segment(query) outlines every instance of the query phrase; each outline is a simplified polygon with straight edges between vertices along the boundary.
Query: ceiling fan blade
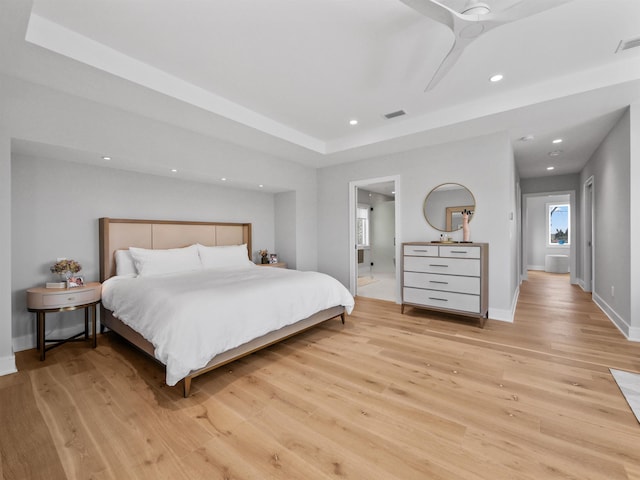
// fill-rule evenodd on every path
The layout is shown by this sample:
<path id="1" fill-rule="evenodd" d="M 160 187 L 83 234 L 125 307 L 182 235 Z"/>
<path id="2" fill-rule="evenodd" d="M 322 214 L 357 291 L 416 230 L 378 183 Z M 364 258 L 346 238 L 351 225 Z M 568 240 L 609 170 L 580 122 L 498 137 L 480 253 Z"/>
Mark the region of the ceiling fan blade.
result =
<path id="1" fill-rule="evenodd" d="M 453 29 L 454 23 L 454 17 L 457 13 L 444 5 L 434 0 L 400 0 L 401 2 L 425 16 L 445 25 L 451 29 Z"/>
<path id="2" fill-rule="evenodd" d="M 490 22 L 505 23 L 510 22 L 531 16 L 556 7 L 563 5 L 574 0 L 522 0 L 503 10 L 485 15 L 486 21 Z"/>
<path id="3" fill-rule="evenodd" d="M 432 90 L 450 70 L 462 54 L 466 45 L 460 45 L 455 40 L 451 49 L 442 61 L 426 88 L 425 92 Z"/>

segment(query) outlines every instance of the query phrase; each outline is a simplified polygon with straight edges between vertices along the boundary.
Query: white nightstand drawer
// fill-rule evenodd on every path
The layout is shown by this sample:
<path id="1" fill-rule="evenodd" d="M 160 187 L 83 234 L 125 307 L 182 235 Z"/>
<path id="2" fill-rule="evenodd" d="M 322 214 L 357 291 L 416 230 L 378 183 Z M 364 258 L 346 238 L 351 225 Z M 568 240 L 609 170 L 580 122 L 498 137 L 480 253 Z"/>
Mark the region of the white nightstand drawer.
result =
<path id="1" fill-rule="evenodd" d="M 95 294 L 93 290 L 88 290 L 76 292 L 68 290 L 62 293 L 47 295 L 43 295 L 43 302 L 44 306 L 52 308 L 59 306 L 80 305 L 94 301 L 95 301 Z"/>
<path id="2" fill-rule="evenodd" d="M 438 257 L 438 246 L 430 245 L 404 245 L 404 256 L 431 256 Z"/>
<path id="3" fill-rule="evenodd" d="M 438 273 L 450 275 L 475 276 L 480 277 L 480 259 L 462 259 L 435 257 L 404 257 L 404 270 L 408 271 L 428 273 Z"/>
<path id="4" fill-rule="evenodd" d="M 450 275 L 444 275 L 427 273 L 409 272 L 404 272 L 404 286 L 417 288 L 437 290 L 479 295 L 480 293 L 480 277 L 473 277 Z"/>
<path id="5" fill-rule="evenodd" d="M 419 289 L 406 287 L 403 290 L 403 302 L 421 305 L 461 311 L 473 313 L 480 313 L 480 296 L 440 291 Z"/>
<path id="6" fill-rule="evenodd" d="M 453 246 L 439 246 L 440 251 L 439 252 L 441 257 L 456 258 L 480 258 L 480 247 L 474 246 L 464 246 L 464 244 Z"/>

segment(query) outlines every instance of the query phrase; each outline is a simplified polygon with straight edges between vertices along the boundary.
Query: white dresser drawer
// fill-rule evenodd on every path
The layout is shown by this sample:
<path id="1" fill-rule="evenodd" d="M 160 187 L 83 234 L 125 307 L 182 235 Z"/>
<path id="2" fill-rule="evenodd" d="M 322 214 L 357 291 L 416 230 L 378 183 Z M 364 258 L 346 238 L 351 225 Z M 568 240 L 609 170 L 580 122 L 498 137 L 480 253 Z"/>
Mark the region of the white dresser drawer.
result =
<path id="1" fill-rule="evenodd" d="M 433 257 L 404 257 L 404 271 L 408 271 L 428 273 L 435 273 L 451 275 L 476 276 L 480 276 L 480 259 L 464 259 Z"/>
<path id="2" fill-rule="evenodd" d="M 438 246 L 436 245 L 404 245 L 404 256 L 431 256 L 436 257 L 439 255 Z"/>
<path id="3" fill-rule="evenodd" d="M 439 253 L 441 257 L 456 258 L 471 258 L 480 259 L 480 247 L 474 246 L 466 246 L 462 245 L 450 246 L 439 246 Z"/>
<path id="4" fill-rule="evenodd" d="M 473 313 L 480 313 L 480 296 L 440 291 L 420 289 L 405 287 L 403 290 L 403 302 L 421 305 L 461 311 Z"/>
<path id="5" fill-rule="evenodd" d="M 479 295 L 480 293 L 480 277 L 445 275 L 427 273 L 409 272 L 404 272 L 404 286 L 417 288 L 437 290 Z"/>

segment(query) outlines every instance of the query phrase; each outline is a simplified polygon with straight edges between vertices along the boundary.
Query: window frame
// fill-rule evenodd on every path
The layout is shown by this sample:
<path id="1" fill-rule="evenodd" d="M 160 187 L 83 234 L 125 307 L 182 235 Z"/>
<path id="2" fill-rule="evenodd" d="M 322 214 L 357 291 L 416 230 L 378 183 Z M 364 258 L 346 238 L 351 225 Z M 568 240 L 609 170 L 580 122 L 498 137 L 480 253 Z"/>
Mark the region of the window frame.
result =
<path id="1" fill-rule="evenodd" d="M 366 249 L 370 248 L 371 244 L 370 233 L 370 218 L 371 206 L 367 204 L 357 204 L 356 209 L 356 241 L 358 249 Z M 364 234 L 365 238 L 364 239 L 366 243 L 360 243 L 360 221 L 362 218 L 364 221 Z M 366 210 L 366 217 L 362 217 L 358 214 L 360 210 Z"/>
<path id="2" fill-rule="evenodd" d="M 547 247 L 552 248 L 570 247 L 572 238 L 571 225 L 571 205 L 567 202 L 550 202 L 545 204 L 546 206 L 546 239 Z M 551 236 L 552 234 L 552 209 L 558 207 L 566 207 L 567 213 L 567 239 L 565 243 L 552 242 Z"/>

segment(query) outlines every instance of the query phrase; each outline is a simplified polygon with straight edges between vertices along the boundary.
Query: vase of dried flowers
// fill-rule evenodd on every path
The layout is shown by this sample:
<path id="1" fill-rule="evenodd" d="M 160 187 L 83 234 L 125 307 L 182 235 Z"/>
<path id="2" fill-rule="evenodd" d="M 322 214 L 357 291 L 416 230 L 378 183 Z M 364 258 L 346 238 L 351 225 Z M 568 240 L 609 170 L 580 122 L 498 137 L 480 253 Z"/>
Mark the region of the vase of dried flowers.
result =
<path id="1" fill-rule="evenodd" d="M 50 267 L 50 271 L 60 276 L 60 278 L 66 281 L 74 274 L 78 273 L 82 267 L 78 262 L 74 260 L 63 259 L 58 261 Z"/>
<path id="2" fill-rule="evenodd" d="M 269 264 L 270 262 L 268 256 L 268 252 L 265 248 L 264 250 L 259 250 L 259 253 L 261 257 L 261 264 Z"/>

